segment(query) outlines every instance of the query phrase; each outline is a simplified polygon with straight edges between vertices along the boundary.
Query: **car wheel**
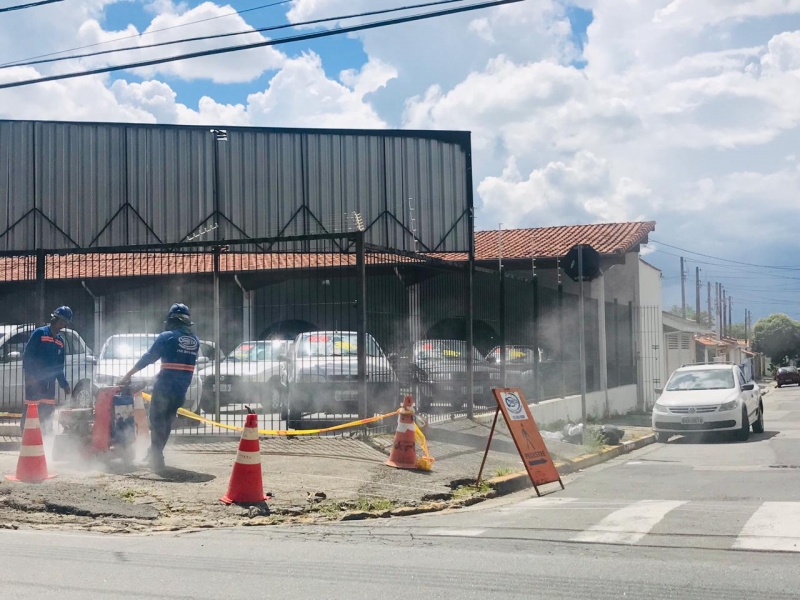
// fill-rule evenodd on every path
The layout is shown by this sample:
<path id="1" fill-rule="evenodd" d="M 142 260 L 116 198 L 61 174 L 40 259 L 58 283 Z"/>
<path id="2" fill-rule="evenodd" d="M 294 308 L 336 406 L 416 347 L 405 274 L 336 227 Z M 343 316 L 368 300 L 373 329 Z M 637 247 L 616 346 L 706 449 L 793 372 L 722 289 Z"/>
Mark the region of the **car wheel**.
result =
<path id="1" fill-rule="evenodd" d="M 73 391 L 70 399 L 69 406 L 73 408 L 93 408 L 94 392 L 92 384 L 88 382 L 80 382 Z"/>
<path id="2" fill-rule="evenodd" d="M 740 430 L 736 434 L 736 438 L 738 441 L 745 442 L 749 439 L 750 431 L 750 425 L 746 407 L 743 407 L 742 412 L 742 421 Z"/>
<path id="3" fill-rule="evenodd" d="M 267 414 L 278 412 L 280 412 L 284 404 L 284 391 L 277 385 L 271 385 L 268 391 L 267 398 L 261 400 L 263 412 Z"/>
<path id="4" fill-rule="evenodd" d="M 667 443 L 672 436 L 671 434 L 663 432 L 657 432 L 656 435 L 656 441 L 659 443 Z"/>
<path id="5" fill-rule="evenodd" d="M 759 434 L 764 433 L 764 426 L 763 405 L 760 404 L 757 413 L 757 419 L 752 423 L 752 429 L 753 433 Z"/>

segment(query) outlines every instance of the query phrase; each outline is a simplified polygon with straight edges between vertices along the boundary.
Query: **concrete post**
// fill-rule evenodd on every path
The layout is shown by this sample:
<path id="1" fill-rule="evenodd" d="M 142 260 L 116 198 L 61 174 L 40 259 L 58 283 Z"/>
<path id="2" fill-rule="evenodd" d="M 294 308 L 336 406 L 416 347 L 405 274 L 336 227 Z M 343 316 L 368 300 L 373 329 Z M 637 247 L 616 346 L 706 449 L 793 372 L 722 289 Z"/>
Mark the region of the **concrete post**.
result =
<path id="1" fill-rule="evenodd" d="M 606 313 L 605 292 L 604 275 L 602 274 L 592 282 L 592 296 L 598 301 L 598 326 L 599 360 L 600 390 L 604 392 L 605 398 L 605 407 L 606 416 L 608 416 L 610 409 L 608 391 L 607 335 L 606 330 Z"/>

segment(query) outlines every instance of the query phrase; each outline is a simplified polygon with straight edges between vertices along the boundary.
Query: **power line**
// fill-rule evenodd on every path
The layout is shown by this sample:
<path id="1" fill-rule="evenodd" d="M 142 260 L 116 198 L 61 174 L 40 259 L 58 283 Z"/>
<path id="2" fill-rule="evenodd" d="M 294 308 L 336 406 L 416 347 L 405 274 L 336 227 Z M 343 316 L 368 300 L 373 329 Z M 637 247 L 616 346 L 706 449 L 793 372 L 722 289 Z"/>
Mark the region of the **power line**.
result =
<path id="1" fill-rule="evenodd" d="M 706 258 L 723 261 L 729 263 L 746 266 L 761 268 L 776 269 L 791 270 L 800 271 L 800 266 L 785 266 L 763 265 L 738 261 L 723 258 L 700 253 L 683 248 L 661 242 L 651 238 L 652 243 L 660 244 L 667 247 Z"/>
<path id="2" fill-rule="evenodd" d="M 7 7 L 0 8 L 0 13 L 2 13 L 20 10 L 31 8 L 63 1 L 64 0 L 39 0 L 41 1 L 24 4 Z"/>
<path id="3" fill-rule="evenodd" d="M 151 44 L 112 49 L 82 54 L 66 56 L 1 65 L 0 69 L 35 65 L 97 56 L 121 52 L 140 50 L 177 44 L 251 34 L 261 32 L 272 31 L 329 22 L 377 15 L 459 2 L 463 2 L 466 0 L 437 0 L 419 4 L 332 17 L 318 19 L 295 23 L 289 23 L 233 32 L 221 33 L 167 41 Z"/>
<path id="4" fill-rule="evenodd" d="M 228 53 L 320 38 L 423 20 L 525 1 L 526 0 L 494 0 L 445 10 L 430 12 L 329 30 L 252 43 L 207 50 L 161 58 L 100 68 L 78 72 L 72 72 L 25 80 L 0 84 L 0 89 L 6 89 L 53 81 L 82 77 L 150 66 L 184 60 Z"/>
<path id="5" fill-rule="evenodd" d="M 19 64 L 28 61 L 86 49 L 113 43 L 129 39 L 141 37 L 164 31 L 185 27 L 210 21 L 243 14 L 276 6 L 293 2 L 295 0 L 282 0 L 238 11 L 234 11 L 215 16 L 157 29 L 153 30 L 94 43 L 82 46 L 29 57 L 6 63 L 0 63 L 0 67 Z M 53 2 L 64 0 L 49 0 Z"/>

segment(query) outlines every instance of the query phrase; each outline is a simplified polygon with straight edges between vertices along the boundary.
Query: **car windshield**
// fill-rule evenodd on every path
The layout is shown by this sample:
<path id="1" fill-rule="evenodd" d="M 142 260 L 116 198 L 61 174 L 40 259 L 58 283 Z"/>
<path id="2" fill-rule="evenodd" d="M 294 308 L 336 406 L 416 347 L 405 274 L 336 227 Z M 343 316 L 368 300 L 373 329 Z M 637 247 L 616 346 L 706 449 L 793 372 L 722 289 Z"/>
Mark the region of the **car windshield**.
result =
<path id="1" fill-rule="evenodd" d="M 304 334 L 299 341 L 298 356 L 307 357 L 356 356 L 358 347 L 356 333 L 345 332 L 347 333 L 318 333 Z M 380 356 L 380 350 L 371 336 L 366 336 L 366 355 L 371 356 Z"/>
<path id="2" fill-rule="evenodd" d="M 435 359 L 467 359 L 467 347 L 466 342 L 457 340 L 426 340 L 418 342 L 414 345 L 414 360 L 421 361 Z M 483 356 L 473 347 L 473 358 L 476 360 L 484 360 Z"/>
<path id="3" fill-rule="evenodd" d="M 666 391 L 714 390 L 723 389 L 731 389 L 735 387 L 733 372 L 727 369 L 710 369 L 706 370 L 697 370 L 677 372 L 670 378 Z"/>
<path id="4" fill-rule="evenodd" d="M 531 363 L 535 361 L 536 352 L 531 348 L 519 346 L 508 346 L 506 349 L 506 363 Z M 491 358 L 498 362 L 499 362 L 501 358 L 500 354 L 501 348 L 496 346 L 487 356 L 487 358 Z"/>
<path id="5" fill-rule="evenodd" d="M 277 360 L 281 355 L 285 354 L 288 342 L 284 341 L 259 341 L 255 342 L 243 342 L 232 351 L 227 359 L 234 362 L 244 362 L 267 361 Z"/>
<path id="6" fill-rule="evenodd" d="M 793 367 L 785 367 L 779 369 L 779 373 L 785 374 L 790 373 L 795 373 L 797 372 L 797 368 Z"/>
<path id="7" fill-rule="evenodd" d="M 156 335 L 148 335 L 144 336 L 117 336 L 110 338 L 104 347 L 101 353 L 100 360 L 138 360 L 149 348 L 156 339 Z"/>

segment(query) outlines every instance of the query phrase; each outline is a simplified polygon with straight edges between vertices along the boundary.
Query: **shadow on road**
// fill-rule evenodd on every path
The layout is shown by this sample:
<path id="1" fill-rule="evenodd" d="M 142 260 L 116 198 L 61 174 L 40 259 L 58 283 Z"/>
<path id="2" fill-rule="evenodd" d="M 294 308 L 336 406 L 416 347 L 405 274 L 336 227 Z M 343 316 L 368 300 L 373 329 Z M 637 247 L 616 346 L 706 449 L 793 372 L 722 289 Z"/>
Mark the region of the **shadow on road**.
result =
<path id="1" fill-rule="evenodd" d="M 770 439 L 778 435 L 778 431 L 767 431 L 761 434 L 752 434 L 746 442 L 741 442 L 737 441 L 732 433 L 727 433 L 716 432 L 693 435 L 685 435 L 672 440 L 668 443 L 677 445 L 684 444 L 718 444 L 741 443 L 753 443 Z"/>

